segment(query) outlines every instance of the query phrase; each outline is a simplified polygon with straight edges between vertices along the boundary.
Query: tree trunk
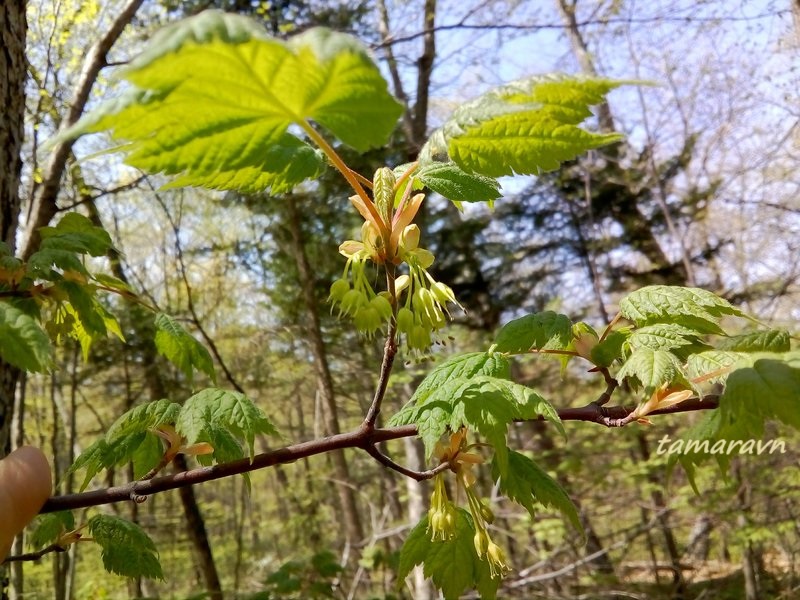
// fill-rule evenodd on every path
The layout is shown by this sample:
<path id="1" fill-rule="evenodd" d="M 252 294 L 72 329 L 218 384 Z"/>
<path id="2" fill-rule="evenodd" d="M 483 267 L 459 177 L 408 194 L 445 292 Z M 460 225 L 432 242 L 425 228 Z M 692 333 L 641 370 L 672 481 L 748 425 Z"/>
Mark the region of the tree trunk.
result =
<path id="1" fill-rule="evenodd" d="M 0 6 L 0 104 L 0 201 L 0 242 L 4 242 L 13 253 L 15 248 L 20 206 L 19 186 L 22 163 L 21 152 L 24 136 L 24 122 L 26 67 L 25 49 L 27 25 L 26 16 L 26 3 L 22 0 L 5 0 Z M 0 458 L 10 451 L 10 428 L 13 415 L 15 395 L 20 374 L 19 370 L 0 360 Z M 6 581 L 6 569 L 0 566 L 0 581 Z M 6 584 L 2 584 L 2 596 L 5 597 Z"/>
<path id="2" fill-rule="evenodd" d="M 296 204 L 296 198 L 289 196 L 285 201 L 287 208 L 287 225 L 291 238 L 292 251 L 297 265 L 299 282 L 307 316 L 306 328 L 316 374 L 317 391 L 320 397 L 323 408 L 327 435 L 335 435 L 340 433 L 340 428 L 332 379 L 323 338 L 315 293 L 314 276 L 305 249 L 305 243 Z M 339 450 L 330 454 L 333 465 L 339 501 L 344 520 L 346 539 L 349 544 L 357 544 L 364 539 L 363 530 L 354 491 L 350 484 L 349 468 L 343 451 Z"/>
<path id="3" fill-rule="evenodd" d="M 405 478 L 406 483 L 408 519 L 412 526 L 419 522 L 426 512 L 425 499 L 427 483 L 423 482 L 418 482 L 410 478 Z M 421 564 L 412 570 L 412 595 L 417 600 L 432 600 L 438 596 L 431 583 L 425 578 Z M 418 441 L 413 438 L 404 438 L 405 459 L 407 467 L 416 470 L 423 470 L 425 466 L 423 454 Z"/>
<path id="4" fill-rule="evenodd" d="M 178 489 L 186 520 L 187 528 L 205 583 L 206 591 L 210 600 L 222 600 L 223 596 L 221 584 L 209 542 L 206 528 L 192 486 L 185 486 Z M 174 464 L 177 471 L 184 471 L 189 469 L 184 455 L 178 454 L 174 460 Z"/>
<path id="5" fill-rule="evenodd" d="M 650 496 L 652 502 L 659 514 L 657 518 L 659 528 L 664 538 L 666 550 L 672 571 L 672 600 L 683 600 L 687 594 L 686 583 L 682 573 L 678 548 L 669 520 L 669 513 L 661 510 L 668 507 L 663 494 L 659 488 L 663 486 L 663 481 L 654 473 L 650 473 L 647 477 L 652 486 Z M 645 434 L 640 432 L 637 436 L 637 440 L 642 460 L 646 462 L 651 457 Z"/>

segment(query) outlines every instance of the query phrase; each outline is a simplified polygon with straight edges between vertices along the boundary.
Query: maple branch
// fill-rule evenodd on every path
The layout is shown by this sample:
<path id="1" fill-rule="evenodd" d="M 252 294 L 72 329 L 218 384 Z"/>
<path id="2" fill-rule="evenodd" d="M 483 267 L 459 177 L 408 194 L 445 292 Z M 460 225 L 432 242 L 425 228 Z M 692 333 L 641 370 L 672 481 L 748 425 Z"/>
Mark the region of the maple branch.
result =
<path id="1" fill-rule="evenodd" d="M 40 560 L 44 556 L 49 553 L 58 552 L 60 553 L 65 552 L 69 549 L 57 543 L 53 543 L 37 551 L 33 552 L 10 556 L 3 560 L 0 564 L 4 564 L 13 562 L 34 561 Z"/>
<path id="2" fill-rule="evenodd" d="M 436 475 L 450 468 L 450 463 L 446 461 L 432 469 L 424 471 L 416 471 L 398 464 L 389 457 L 382 453 L 374 445 L 367 445 L 363 449 L 378 462 L 385 466 L 419 482 L 432 478 Z"/>
<path id="3" fill-rule="evenodd" d="M 617 381 L 610 373 L 607 367 L 600 367 L 596 370 L 602 374 L 606 383 L 606 390 L 593 402 L 599 406 L 602 406 L 606 404 L 610 401 L 612 395 L 619 385 Z"/>
<path id="4" fill-rule="evenodd" d="M 147 496 L 165 491 L 288 463 L 304 458 L 347 448 L 359 448 L 367 452 L 383 465 L 403 473 L 419 481 L 429 479 L 439 472 L 440 466 L 429 471 L 415 472 L 401 467 L 377 451 L 368 450 L 379 443 L 417 435 L 417 426 L 411 425 L 379 429 L 362 426 L 356 430 L 287 446 L 256 455 L 252 460 L 246 458 L 226 463 L 171 474 L 144 481 L 135 481 L 123 485 L 81 493 L 52 497 L 45 504 L 41 513 L 69 510 L 130 500 L 135 497 Z M 585 406 L 557 410 L 562 421 L 579 421 L 592 422 L 608 427 L 620 427 L 631 421 L 624 422 L 634 413 L 635 407 L 616 406 L 605 407 L 593 402 Z M 708 395 L 701 398 L 691 398 L 675 406 L 665 409 L 653 411 L 650 415 L 679 413 L 715 409 L 719 404 L 719 395 Z"/>

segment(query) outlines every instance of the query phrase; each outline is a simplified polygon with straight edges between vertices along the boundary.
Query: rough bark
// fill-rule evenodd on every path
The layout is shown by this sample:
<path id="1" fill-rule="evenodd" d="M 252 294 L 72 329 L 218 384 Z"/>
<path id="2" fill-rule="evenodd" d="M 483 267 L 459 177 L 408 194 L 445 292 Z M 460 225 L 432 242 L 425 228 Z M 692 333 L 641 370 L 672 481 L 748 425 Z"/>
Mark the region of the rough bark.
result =
<path id="1" fill-rule="evenodd" d="M 318 393 L 323 407 L 327 435 L 335 435 L 341 432 L 332 377 L 323 338 L 316 298 L 313 272 L 305 250 L 305 243 L 295 199 L 290 197 L 286 199 L 287 213 L 287 227 L 290 233 L 292 250 L 296 262 L 301 293 L 307 319 L 306 330 L 313 359 Z M 354 491 L 350 484 L 349 468 L 343 451 L 338 450 L 331 453 L 337 492 L 344 519 L 346 539 L 349 544 L 357 544 L 365 538 Z"/>
<path id="2" fill-rule="evenodd" d="M 0 242 L 4 242 L 14 252 L 20 207 L 19 191 L 21 168 L 21 151 L 24 134 L 25 87 L 26 71 L 25 49 L 27 28 L 26 13 L 26 3 L 22 0 L 5 0 L 0 6 L 0 107 L 0 206 Z M 11 436 L 11 423 L 13 415 L 15 395 L 21 371 L 0 360 L 0 458 L 10 452 Z M 0 598 L 7 598 L 7 568 L 0 566 Z"/>
<path id="3" fill-rule="evenodd" d="M 24 89 L 26 74 L 25 49 L 27 25 L 24 0 L 9 0 L 0 6 L 0 101 L 0 116 L 0 239 L 13 251 L 16 246 L 16 237 L 20 207 L 19 187 L 22 163 L 20 155 L 24 136 L 24 118 L 25 98 Z M 0 361 L 0 457 L 10 452 L 10 426 L 13 414 L 14 397 L 19 377 L 19 370 Z"/>

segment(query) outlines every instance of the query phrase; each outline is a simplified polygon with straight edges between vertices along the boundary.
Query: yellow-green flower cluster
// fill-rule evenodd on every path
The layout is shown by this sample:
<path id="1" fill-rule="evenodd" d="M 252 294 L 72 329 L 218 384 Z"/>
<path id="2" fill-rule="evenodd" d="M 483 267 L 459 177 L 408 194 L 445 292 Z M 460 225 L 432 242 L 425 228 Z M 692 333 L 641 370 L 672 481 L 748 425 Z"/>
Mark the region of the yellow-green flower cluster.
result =
<path id="1" fill-rule="evenodd" d="M 435 454 L 441 462 L 449 463 L 450 469 L 456 473 L 458 483 L 464 489 L 472 519 L 476 531 L 473 539 L 474 547 L 479 558 L 484 559 L 489 563 L 490 573 L 493 578 L 499 577 L 510 570 L 504 552 L 501 547 L 492 540 L 488 532 L 488 527 L 494 520 L 494 515 L 490 508 L 477 496 L 473 487 L 476 479 L 472 471 L 473 466 L 481 463 L 483 459 L 477 454 L 471 452 L 466 440 L 466 429 L 462 428 L 450 436 L 449 445 L 436 444 Z M 432 498 L 431 512 L 435 501 L 441 506 L 441 497 L 436 495 L 439 485 L 444 491 L 444 483 L 439 481 L 439 474 Z M 434 529 L 434 541 L 438 530 Z M 428 528 L 433 528 L 432 523 Z"/>
<path id="2" fill-rule="evenodd" d="M 389 323 L 393 314 L 391 303 L 391 297 L 388 292 L 376 293 L 370 283 L 366 273 L 366 265 L 369 258 L 363 244 L 358 242 L 347 242 L 340 247 L 340 251 L 348 258 L 342 277 L 334 282 L 330 289 L 329 302 L 338 307 L 338 314 L 341 318 L 344 315 L 350 316 L 353 320 L 357 329 L 370 337 L 385 324 Z"/>
<path id="3" fill-rule="evenodd" d="M 352 317 L 358 329 L 368 335 L 374 334 L 384 322 L 390 322 L 395 308 L 399 307 L 396 316 L 397 332 L 405 336 L 407 347 L 414 352 L 426 351 L 432 343 L 432 334 L 445 325 L 445 315 L 449 316 L 448 303 L 459 305 L 451 288 L 434 280 L 427 270 L 434 261 L 434 254 L 419 246 L 420 232 L 418 226 L 412 223 L 424 199 L 424 194 L 412 194 L 413 186 L 408 178 L 410 170 L 397 181 L 391 169 L 381 168 L 376 171 L 372 184 L 373 200 L 362 193 L 350 197 L 352 204 L 365 219 L 361 232 L 361 241 L 349 240 L 341 244 L 339 250 L 348 260 L 343 276 L 332 285 L 329 300 L 340 309 L 338 314 Z M 365 265 L 369 262 L 386 267 L 393 277 L 396 268 L 405 263 L 409 270 L 408 275 L 402 275 L 395 280 L 393 293 L 389 284 L 390 291 L 376 294 L 364 273 Z"/>
<path id="4" fill-rule="evenodd" d="M 408 225 L 400 236 L 399 245 L 399 255 L 409 268 L 409 274 L 398 277 L 395 283 L 395 290 L 399 297 L 405 292 L 405 300 L 398 310 L 397 319 L 398 332 L 405 335 L 408 348 L 413 351 L 424 351 L 432 344 L 432 333 L 442 328 L 446 322 L 445 315 L 450 316 L 447 304 L 452 303 L 463 309 L 456 299 L 453 290 L 445 284 L 436 281 L 427 270 L 434 263 L 434 257 L 428 250 L 419 247 L 420 230 L 416 225 Z"/>
<path id="5" fill-rule="evenodd" d="M 445 541 L 452 538 L 455 534 L 456 526 L 456 518 L 457 514 L 455 505 L 448 499 L 443 474 L 440 474 L 435 477 L 434 486 L 434 490 L 431 497 L 431 504 L 428 514 L 428 531 L 431 535 L 431 541 L 441 540 Z"/>

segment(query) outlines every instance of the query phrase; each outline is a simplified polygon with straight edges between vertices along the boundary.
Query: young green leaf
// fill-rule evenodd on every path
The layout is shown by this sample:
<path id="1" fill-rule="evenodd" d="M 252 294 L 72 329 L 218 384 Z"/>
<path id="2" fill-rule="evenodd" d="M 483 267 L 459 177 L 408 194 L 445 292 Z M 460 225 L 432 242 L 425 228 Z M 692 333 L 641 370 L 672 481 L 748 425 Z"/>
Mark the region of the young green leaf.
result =
<path id="1" fill-rule="evenodd" d="M 0 357 L 10 364 L 30 372 L 46 372 L 52 365 L 52 349 L 49 337 L 33 317 L 11 303 L 0 299 Z"/>
<path id="2" fill-rule="evenodd" d="M 479 352 L 459 355 L 450 358 L 433 369 L 420 384 L 410 400 L 409 405 L 420 405 L 426 403 L 429 396 L 447 382 L 460 377 L 470 378 L 482 375 L 506 379 L 510 378 L 510 364 L 507 358 L 501 354 L 495 353 Z"/>
<path id="3" fill-rule="evenodd" d="M 290 134 L 286 133 L 264 150 L 260 159 L 251 165 L 227 169 L 222 168 L 206 174 L 195 172 L 179 176 L 163 187 L 167 189 L 189 186 L 202 186 L 210 189 L 223 190 L 237 190 L 243 193 L 259 193 L 267 190 L 274 195 L 290 191 L 297 185 L 307 179 L 315 178 L 323 172 L 325 167 L 324 154 Z"/>
<path id="4" fill-rule="evenodd" d="M 501 328 L 496 337 L 495 351 L 515 354 L 527 352 L 531 350 L 564 350 L 568 349 L 573 339 L 572 323 L 567 316 L 550 311 L 545 311 L 540 313 L 530 314 L 509 322 Z"/>
<path id="5" fill-rule="evenodd" d="M 635 329 L 628 338 L 624 347 L 630 352 L 642 348 L 646 348 L 671 352 L 680 358 L 685 358 L 694 353 L 712 348 L 700 340 L 696 331 L 674 323 L 657 323 Z"/>
<path id="6" fill-rule="evenodd" d="M 626 378 L 632 378 L 642 385 L 646 394 L 650 394 L 657 388 L 665 384 L 685 382 L 685 378 L 682 373 L 680 361 L 674 354 L 663 350 L 656 350 L 646 347 L 642 347 L 633 352 L 628 358 L 617 373 L 616 380 L 621 383 Z"/>
<path id="7" fill-rule="evenodd" d="M 724 334 L 718 323 L 723 315 L 746 317 L 744 313 L 734 307 L 724 299 L 704 289 L 673 286 L 654 285 L 645 287 L 633 292 L 621 300 L 619 306 L 621 315 L 641 327 L 654 323 L 674 323 L 701 333 Z"/>
<path id="8" fill-rule="evenodd" d="M 554 508 L 564 515 L 580 533 L 585 534 L 578 513 L 577 509 L 563 488 L 531 459 L 517 451 L 510 451 L 508 458 L 508 469 L 504 474 L 498 462 L 493 459 L 492 466 L 492 477 L 499 482 L 499 491 L 527 509 L 531 516 L 534 517 L 534 503 L 538 503 L 546 507 Z"/>
<path id="9" fill-rule="evenodd" d="M 41 248 L 59 250 L 94 256 L 104 256 L 112 246 L 112 241 L 108 232 L 101 227 L 96 226 L 86 217 L 78 213 L 71 212 L 66 214 L 55 227 L 41 227 L 39 231 L 42 241 Z"/>
<path id="10" fill-rule="evenodd" d="M 103 564 L 107 571 L 128 577 L 145 577 L 153 579 L 164 579 L 155 544 L 149 536 L 136 524 L 124 519 L 108 515 L 96 515 L 89 520 L 88 527 L 93 539 L 101 548 L 101 553 Z"/>
<path id="11" fill-rule="evenodd" d="M 627 340 L 631 333 L 630 328 L 623 328 L 609 332 L 605 339 L 597 343 L 590 351 L 590 357 L 592 362 L 599 367 L 608 367 L 612 365 L 614 361 L 622 357 L 622 349 L 624 344 Z"/>
<path id="12" fill-rule="evenodd" d="M 70 511 L 58 511 L 60 512 L 49 513 L 37 516 L 33 524 L 33 531 L 27 539 L 29 545 L 33 548 L 38 550 L 54 543 L 63 532 L 73 530 L 75 527 L 74 514 Z"/>
<path id="13" fill-rule="evenodd" d="M 455 431 L 465 426 L 483 435 L 501 457 L 506 454 L 506 436 L 508 424 L 517 419 L 531 419 L 542 416 L 554 423 L 561 434 L 566 435 L 560 419 L 554 408 L 543 398 L 529 388 L 505 379 L 478 374 L 471 376 L 456 377 L 445 381 L 426 396 L 422 404 L 409 404 L 389 421 L 393 426 L 414 423 L 418 425 L 418 435 L 424 444 L 427 458 L 431 456 L 435 445 L 447 431 Z"/>
<path id="14" fill-rule="evenodd" d="M 207 11 L 167 27 L 154 38 L 147 51 L 123 70 L 122 75 L 136 86 L 121 99 L 113 100 L 79 121 L 65 136 L 110 129 L 114 138 L 125 141 L 126 162 L 146 171 L 180 176 L 180 185 L 201 185 L 221 189 L 286 191 L 307 177 L 317 175 L 322 164 L 318 154 L 287 130 L 293 124 L 310 131 L 314 121 L 344 142 L 362 152 L 385 143 L 403 108 L 388 92 L 386 82 L 363 46 L 350 36 L 320 28 L 310 29 L 286 42 L 269 37 L 248 18 L 218 11 Z"/>
<path id="15" fill-rule="evenodd" d="M 241 456 L 236 438 L 243 439 L 247 446 L 251 460 L 255 454 L 254 443 L 256 434 L 279 435 L 271 422 L 255 404 L 242 393 L 220 389 L 210 388 L 201 391 L 191 397 L 184 403 L 176 420 L 176 431 L 185 437 L 188 445 L 198 442 L 207 442 L 214 446 L 214 455 L 220 463 Z"/>
<path id="16" fill-rule="evenodd" d="M 174 424 L 181 409 L 181 405 L 166 399 L 162 399 L 136 406 L 118 418 L 109 428 L 105 435 L 106 441 L 113 442 L 136 433 L 142 433 L 155 428 L 163 424 Z"/>
<path id="17" fill-rule="evenodd" d="M 479 558 L 473 544 L 475 530 L 469 513 L 463 509 L 456 508 L 455 536 L 445 541 L 432 541 L 428 529 L 428 519 L 427 515 L 416 525 L 407 538 L 401 550 L 398 568 L 398 581 L 402 583 L 416 565 L 422 564 L 424 575 L 431 578 L 434 584 L 441 590 L 445 600 L 457 600 L 467 589 L 476 588 L 484 600 L 493 600 L 496 596 L 501 578 L 492 578 L 488 562 Z"/>
<path id="18" fill-rule="evenodd" d="M 543 417 L 554 425 L 559 433 L 566 439 L 566 432 L 562 422 L 555 408 L 544 398 L 532 389 L 516 382 L 494 378 L 482 378 L 484 386 L 489 385 L 501 391 L 507 400 L 514 404 L 516 413 L 515 419 L 521 419 L 525 420 Z"/>
<path id="19" fill-rule="evenodd" d="M 519 412 L 514 402 L 509 400 L 508 396 L 490 382 L 479 383 L 475 382 L 454 404 L 449 423 L 449 431 L 458 431 L 463 425 L 481 434 L 494 449 L 495 457 L 502 471 L 506 470 L 508 464 L 507 460 L 508 450 L 506 439 L 508 426 L 514 419 L 519 417 Z"/>
<path id="20" fill-rule="evenodd" d="M 26 265 L 27 276 L 34 280 L 41 279 L 52 281 L 60 281 L 64 279 L 63 273 L 74 272 L 88 278 L 89 274 L 78 255 L 74 251 L 57 248 L 43 247 L 31 255 Z"/>
<path id="21" fill-rule="evenodd" d="M 514 174 L 538 174 L 558 168 L 561 162 L 572 159 L 587 150 L 617 141 L 622 137 L 618 134 L 598 134 L 581 129 L 578 125 L 592 114 L 587 107 L 603 101 L 606 94 L 622 83 L 601 79 L 573 78 L 558 75 L 533 77 L 503 86 L 461 106 L 430 139 L 420 154 L 422 164 L 447 155 L 462 169 L 491 177 Z"/>
<path id="22" fill-rule="evenodd" d="M 703 352 L 690 355 L 687 360 L 686 371 L 689 377 L 693 379 L 710 376 L 711 374 L 715 374 L 705 381 L 711 383 L 722 383 L 726 380 L 729 373 L 729 368 L 742 358 L 743 355 L 728 351 L 710 350 Z"/>
<path id="23" fill-rule="evenodd" d="M 432 162 L 422 165 L 415 174 L 415 178 L 426 187 L 448 199 L 457 202 L 479 202 L 495 200 L 501 196 L 499 183 L 495 179 L 474 173 L 468 173 L 452 162 Z"/>
<path id="24" fill-rule="evenodd" d="M 154 323 L 156 328 L 155 343 L 157 351 L 175 365 L 191 380 L 194 368 L 206 374 L 216 383 L 216 377 L 212 359 L 207 349 L 192 336 L 186 332 L 178 322 L 163 313 L 156 314 Z"/>
<path id="25" fill-rule="evenodd" d="M 784 330 L 767 330 L 744 334 L 723 339 L 716 345 L 719 350 L 735 352 L 788 352 L 790 349 L 790 336 L 788 332 Z"/>
<path id="26" fill-rule="evenodd" d="M 752 354 L 747 356 L 728 377 L 725 390 L 720 400 L 720 409 L 724 423 L 742 420 L 749 416 L 757 415 L 761 419 L 776 419 L 796 429 L 800 429 L 800 352 L 782 354 Z M 762 433 L 761 428 L 753 432 L 754 437 L 760 437 Z"/>
<path id="27" fill-rule="evenodd" d="M 137 406 L 120 416 L 110 427 L 103 438 L 98 440 L 83 451 L 69 468 L 67 473 L 75 473 L 83 469 L 87 470 L 80 488 L 83 491 L 99 471 L 133 461 L 135 473 L 144 474 L 155 466 L 163 453 L 160 443 L 152 431 L 160 425 L 174 423 L 180 410 L 180 405 L 165 399 L 155 401 Z"/>

